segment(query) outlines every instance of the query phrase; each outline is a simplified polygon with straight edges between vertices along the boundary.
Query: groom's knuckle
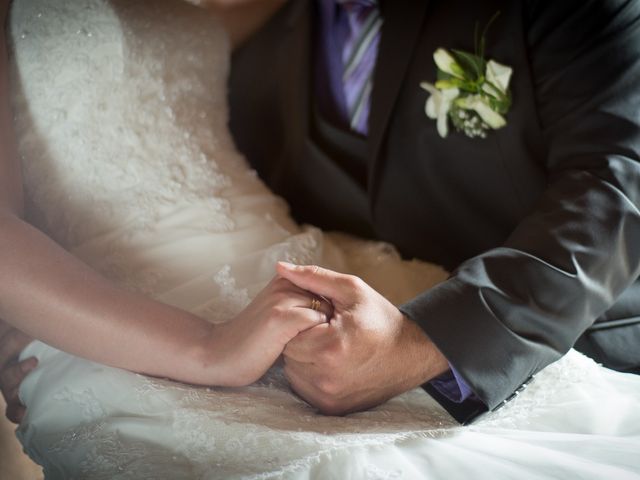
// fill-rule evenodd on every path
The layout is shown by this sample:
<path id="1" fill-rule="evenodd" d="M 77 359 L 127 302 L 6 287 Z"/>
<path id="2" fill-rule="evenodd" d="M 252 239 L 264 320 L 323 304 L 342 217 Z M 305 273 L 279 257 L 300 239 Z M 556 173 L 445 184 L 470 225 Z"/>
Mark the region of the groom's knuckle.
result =
<path id="1" fill-rule="evenodd" d="M 334 353 L 337 358 L 344 359 L 349 352 L 349 344 L 347 340 L 344 336 L 340 335 L 340 336 L 336 335 L 333 342 Z"/>
<path id="2" fill-rule="evenodd" d="M 323 377 L 319 379 L 318 378 L 316 386 L 321 393 L 324 400 L 330 404 L 333 400 L 333 396 L 337 394 L 339 390 L 339 386 L 337 381 L 331 377 Z"/>
<path id="3" fill-rule="evenodd" d="M 320 350 L 316 353 L 318 362 L 324 368 L 332 369 L 336 367 L 336 359 L 333 351 L 329 345 Z"/>
<path id="4" fill-rule="evenodd" d="M 343 342 L 338 339 L 333 339 L 325 348 L 322 353 L 322 357 L 325 364 L 335 369 L 340 366 L 344 357 L 346 352 L 346 348 Z"/>
<path id="5" fill-rule="evenodd" d="M 362 289 L 364 285 L 364 281 L 360 277 L 353 275 L 345 275 L 342 280 L 345 287 L 353 291 L 358 292 Z"/>

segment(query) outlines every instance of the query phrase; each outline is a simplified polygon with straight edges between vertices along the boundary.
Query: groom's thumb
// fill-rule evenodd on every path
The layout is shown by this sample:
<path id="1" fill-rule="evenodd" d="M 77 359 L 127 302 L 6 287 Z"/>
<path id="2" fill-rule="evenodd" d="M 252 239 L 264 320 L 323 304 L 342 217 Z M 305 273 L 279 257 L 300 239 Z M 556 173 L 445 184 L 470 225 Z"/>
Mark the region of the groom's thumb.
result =
<path id="1" fill-rule="evenodd" d="M 300 288 L 322 296 L 336 303 L 347 303 L 354 298 L 352 286 L 354 277 L 329 270 L 315 265 L 305 266 L 301 266 L 283 262 L 278 262 L 277 267 L 277 273 L 281 276 Z"/>

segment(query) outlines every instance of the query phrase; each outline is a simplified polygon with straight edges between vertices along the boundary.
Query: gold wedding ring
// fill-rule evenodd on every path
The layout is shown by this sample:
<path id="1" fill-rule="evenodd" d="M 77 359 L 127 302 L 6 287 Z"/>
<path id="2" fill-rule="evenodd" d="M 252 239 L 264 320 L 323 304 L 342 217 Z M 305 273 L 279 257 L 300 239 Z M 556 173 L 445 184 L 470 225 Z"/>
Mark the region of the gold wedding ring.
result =
<path id="1" fill-rule="evenodd" d="M 315 311 L 319 311 L 321 306 L 321 301 L 316 298 L 312 298 L 310 308 Z"/>

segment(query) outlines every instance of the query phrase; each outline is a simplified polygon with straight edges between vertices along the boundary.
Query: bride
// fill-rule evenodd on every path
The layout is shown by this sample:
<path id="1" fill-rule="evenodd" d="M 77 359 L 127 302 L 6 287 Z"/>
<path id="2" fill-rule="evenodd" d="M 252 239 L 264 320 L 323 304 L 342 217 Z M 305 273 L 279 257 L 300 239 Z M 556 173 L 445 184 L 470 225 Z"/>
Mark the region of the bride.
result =
<path id="1" fill-rule="evenodd" d="M 640 470 L 640 379 L 606 370 L 574 351 L 539 374 L 532 386 L 505 407 L 463 429 L 421 389 L 408 392 L 373 410 L 340 418 L 322 416 L 290 392 L 277 360 L 290 338 L 325 321 L 332 311 L 326 302 L 274 275 L 277 261 L 321 265 L 359 275 L 396 304 L 446 277 L 440 268 L 416 262 L 402 262 L 390 247 L 299 227 L 289 218 L 286 204 L 269 192 L 237 152 L 227 128 L 226 84 L 230 45 L 220 24 L 198 8 L 176 0 L 67 0 L 15 0 L 9 17 L 10 75 L 19 162 L 5 155 L 13 138 L 3 127 L 0 169 L 0 316 L 39 340 L 27 345 L 20 358 L 38 357 L 39 365 L 20 386 L 20 396 L 28 411 L 16 433 L 28 454 L 43 467 L 46 478 L 457 478 L 483 471 L 489 478 L 599 477 L 638 478 Z"/>

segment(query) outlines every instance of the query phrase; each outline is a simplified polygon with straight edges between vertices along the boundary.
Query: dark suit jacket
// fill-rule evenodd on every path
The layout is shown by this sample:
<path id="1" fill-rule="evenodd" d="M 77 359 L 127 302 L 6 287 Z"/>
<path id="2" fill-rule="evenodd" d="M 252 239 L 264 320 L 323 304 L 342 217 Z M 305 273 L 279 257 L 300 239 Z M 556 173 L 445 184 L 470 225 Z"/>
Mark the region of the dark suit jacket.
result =
<path id="1" fill-rule="evenodd" d="M 300 221 L 382 239 L 396 245 L 404 255 L 441 264 L 454 271 L 449 280 L 401 307 L 405 313 L 419 323 L 489 409 L 496 408 L 535 373 L 562 355 L 581 337 L 580 345 L 615 368 L 632 368 L 640 363 L 640 113 L 640 1 L 626 0 L 519 1 L 513 0 L 390 0 L 383 3 L 384 24 L 376 70 L 365 159 L 366 178 L 359 182 L 340 160 L 340 149 L 332 150 L 314 140 L 313 37 L 314 1 L 292 0 L 249 42 L 234 54 L 230 87 L 231 127 L 238 145 L 268 184 L 291 203 L 294 215 Z M 497 11 L 502 12 L 488 34 L 486 56 L 514 68 L 512 83 L 513 105 L 507 116 L 508 125 L 483 139 L 471 139 L 454 131 L 445 140 L 438 136 L 435 122 L 424 115 L 425 93 L 418 84 L 437 79 L 432 54 L 439 47 L 473 51 L 474 23 L 484 24 Z M 469 418 L 463 407 L 459 419 Z"/>

